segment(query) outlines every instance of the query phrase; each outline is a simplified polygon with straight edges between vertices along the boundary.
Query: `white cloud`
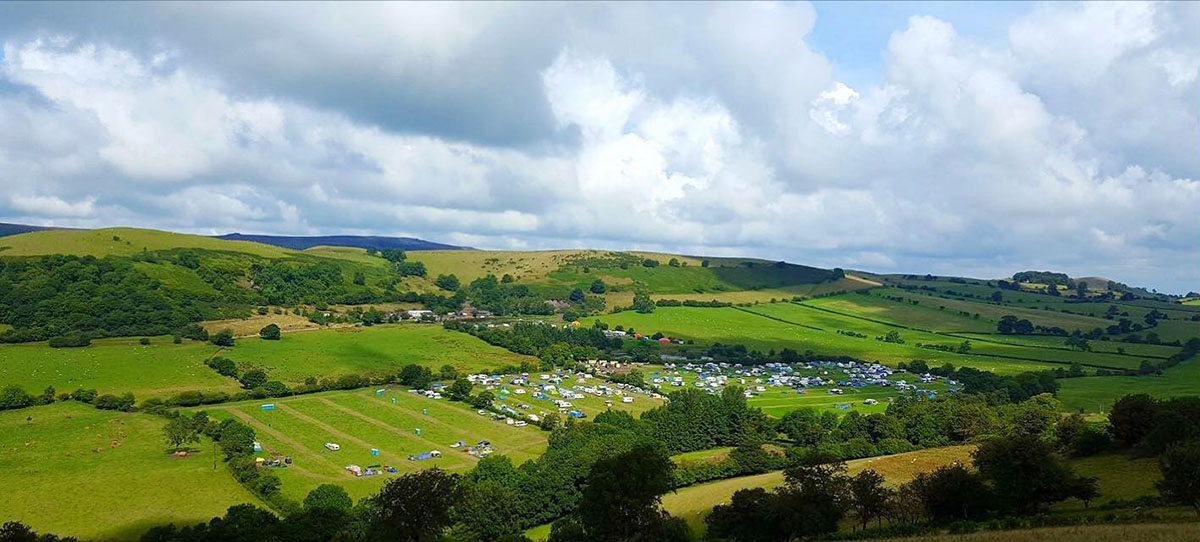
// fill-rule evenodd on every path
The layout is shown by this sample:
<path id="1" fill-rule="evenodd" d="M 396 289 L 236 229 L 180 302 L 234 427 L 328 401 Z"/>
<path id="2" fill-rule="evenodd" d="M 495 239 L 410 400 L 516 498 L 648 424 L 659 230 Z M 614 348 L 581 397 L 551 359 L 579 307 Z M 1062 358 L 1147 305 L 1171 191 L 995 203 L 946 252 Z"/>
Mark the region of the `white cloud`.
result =
<path id="1" fill-rule="evenodd" d="M 15 210 L 33 215 L 48 217 L 78 218 L 92 216 L 95 212 L 95 198 L 89 198 L 73 203 L 68 202 L 55 196 L 35 195 L 12 195 L 9 201 Z"/>
<path id="2" fill-rule="evenodd" d="M 584 246 L 754 255 L 820 265 L 1000 275 L 1033 266 L 1147 282 L 1169 275 L 1174 285 L 1199 282 L 1200 170 L 1193 153 L 1200 136 L 1200 35 L 1200 7 L 1177 4 L 1051 4 L 1014 23 L 1007 42 L 981 45 L 935 17 L 915 16 L 890 38 L 879 85 L 851 89 L 804 39 L 818 19 L 806 3 L 647 5 L 321 5 L 306 13 L 245 4 L 198 11 L 193 5 L 133 8 L 178 36 L 137 42 L 69 31 L 12 38 L 5 42 L 0 77 L 17 92 L 0 91 L 0 175 L 10 195 L 0 217 L 32 217 L 97 225 L 110 221 L 195 231 L 404 233 L 483 247 L 534 248 Z M 210 37 L 177 25 L 187 16 L 215 34 Z"/>

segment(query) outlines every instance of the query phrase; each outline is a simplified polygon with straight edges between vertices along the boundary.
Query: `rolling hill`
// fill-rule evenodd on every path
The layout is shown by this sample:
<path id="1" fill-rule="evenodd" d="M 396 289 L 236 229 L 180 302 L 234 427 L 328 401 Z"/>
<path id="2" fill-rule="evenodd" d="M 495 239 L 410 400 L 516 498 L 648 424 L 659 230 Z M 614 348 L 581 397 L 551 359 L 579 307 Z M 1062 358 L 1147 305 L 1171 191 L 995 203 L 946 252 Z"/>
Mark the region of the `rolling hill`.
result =
<path id="1" fill-rule="evenodd" d="M 330 246 L 384 249 L 394 249 L 410 251 L 433 250 L 468 250 L 469 248 L 439 243 L 408 237 L 341 235 L 317 236 L 285 236 L 232 233 L 213 237 L 218 239 L 236 241 L 248 241 L 296 250 L 302 250 L 319 246 Z"/>

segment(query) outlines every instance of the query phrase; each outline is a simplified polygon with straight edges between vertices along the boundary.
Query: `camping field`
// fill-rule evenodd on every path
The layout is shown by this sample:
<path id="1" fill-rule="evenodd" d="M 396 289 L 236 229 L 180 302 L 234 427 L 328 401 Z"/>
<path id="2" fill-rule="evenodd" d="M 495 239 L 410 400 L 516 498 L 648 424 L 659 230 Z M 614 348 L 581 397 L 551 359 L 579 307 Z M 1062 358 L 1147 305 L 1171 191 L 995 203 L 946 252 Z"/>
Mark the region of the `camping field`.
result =
<path id="1" fill-rule="evenodd" d="M 290 467 L 273 469 L 282 478 L 284 494 L 298 501 L 320 483 L 332 482 L 342 484 L 355 499 L 374 493 L 388 479 L 386 475 L 355 477 L 344 469 L 349 463 L 365 467 L 375 464 L 394 466 L 402 473 L 435 466 L 454 472 L 465 472 L 478 460 L 464 452 L 465 448 L 451 448 L 451 444 L 463 439 L 469 446 L 488 439 L 497 453 L 511 457 L 517 464 L 537 457 L 545 450 L 548 434 L 535 426 L 513 427 L 489 414 L 481 415 L 463 403 L 428 398 L 390 385 L 383 388 L 328 392 L 286 398 L 228 403 L 198 408 L 218 419 L 235 418 L 253 427 L 264 450 L 259 456 L 267 459 L 290 457 L 294 460 Z M 514 396 L 506 402 L 498 401 L 515 409 L 520 402 L 532 403 L 528 413 L 554 412 L 555 408 L 547 402 L 536 401 L 530 396 Z M 603 399 L 589 396 L 571 403 L 591 417 L 605 410 Z M 660 403 L 639 395 L 632 404 L 615 401 L 612 408 L 631 410 L 634 414 Z M 442 458 L 416 462 L 407 457 L 432 450 L 442 451 Z M 340 444 L 340 450 L 330 451 L 323 445 L 328 442 Z M 273 404 L 275 409 L 263 410 L 262 404 Z M 372 448 L 379 449 L 379 456 L 369 455 Z"/>
<path id="2" fill-rule="evenodd" d="M 163 418 L 143 414 L 103 411 L 73 401 L 29 409 L 0 412 L 0 503 L 0 515 L 6 520 L 19 520 L 36 529 L 88 540 L 135 540 L 146 527 L 173 522 L 185 524 L 207 521 L 230 506 L 242 503 L 262 504 L 232 478 L 223 464 L 214 471 L 210 442 L 195 444 L 200 453 L 184 458 L 170 456 L 162 435 Z"/>
<path id="3" fill-rule="evenodd" d="M 394 372 L 410 362 L 437 369 L 448 364 L 465 373 L 490 371 L 506 365 L 516 365 L 531 359 L 488 344 L 467 334 L 444 330 L 440 325 L 420 324 L 390 324 L 370 327 L 346 327 L 284 334 L 280 341 L 266 341 L 255 337 L 237 340 L 236 346 L 220 354 L 239 363 L 265 369 L 270 377 L 288 383 L 303 382 L 308 376 L 323 377 L 350 374 L 377 374 Z"/>

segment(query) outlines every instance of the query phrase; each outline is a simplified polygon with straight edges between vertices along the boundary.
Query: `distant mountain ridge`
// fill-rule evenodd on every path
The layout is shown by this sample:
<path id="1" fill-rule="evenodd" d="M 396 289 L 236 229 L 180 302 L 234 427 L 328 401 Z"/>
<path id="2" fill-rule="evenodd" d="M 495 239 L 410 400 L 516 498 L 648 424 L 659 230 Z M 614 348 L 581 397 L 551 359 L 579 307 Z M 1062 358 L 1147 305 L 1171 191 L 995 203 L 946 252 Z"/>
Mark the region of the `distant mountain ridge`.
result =
<path id="1" fill-rule="evenodd" d="M 317 246 L 336 246 L 362 248 L 395 249 L 412 251 L 431 250 L 471 250 L 471 248 L 433 242 L 411 237 L 366 236 L 350 235 L 310 236 L 285 236 L 232 233 L 213 237 L 224 240 L 249 241 L 296 250 L 302 250 Z"/>
<path id="2" fill-rule="evenodd" d="M 55 229 L 70 229 L 66 228 L 47 227 L 30 225 L 7 223 L 0 222 L 0 237 L 15 235 L 31 232 Z"/>

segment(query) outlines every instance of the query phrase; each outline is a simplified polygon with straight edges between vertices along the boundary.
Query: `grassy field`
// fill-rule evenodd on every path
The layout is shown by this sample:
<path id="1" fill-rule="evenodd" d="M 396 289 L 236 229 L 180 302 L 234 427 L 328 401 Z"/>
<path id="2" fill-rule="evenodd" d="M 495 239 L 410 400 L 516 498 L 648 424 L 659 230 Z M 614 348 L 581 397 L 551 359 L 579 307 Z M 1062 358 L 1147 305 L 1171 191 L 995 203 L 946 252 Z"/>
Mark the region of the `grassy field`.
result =
<path id="1" fill-rule="evenodd" d="M 91 346 L 83 348 L 49 348 L 46 343 L 0 345 L 0 384 L 19 384 L 31 393 L 39 393 L 47 386 L 54 386 L 58 392 L 69 392 L 81 387 L 98 390 L 101 394 L 131 392 L 139 399 L 172 395 L 183 391 L 202 390 L 235 392 L 238 388 L 236 382 L 218 375 L 202 363 L 217 349 L 206 343 L 186 342 L 175 346 L 169 337 L 154 337 L 148 346 L 141 345 L 133 338 L 96 340 Z"/>
<path id="2" fill-rule="evenodd" d="M 374 390 L 341 391 L 271 400 L 277 410 L 264 411 L 260 407 L 265 401 L 224 404 L 206 409 L 216 418 L 236 417 L 255 428 L 264 450 L 261 456 L 270 458 L 293 457 L 291 467 L 274 470 L 282 480 L 285 494 L 299 500 L 320 483 L 332 482 L 342 484 L 356 499 L 374 493 L 389 477 L 384 475 L 356 478 L 344 469 L 347 464 L 369 465 L 376 464 L 391 465 L 404 472 L 436 466 L 451 471 L 462 472 L 472 467 L 477 459 L 449 445 L 460 439 L 472 444 L 485 439 L 491 441 L 497 453 L 511 457 L 516 464 L 534 458 L 545 450 L 547 433 L 533 426 L 518 428 L 479 414 L 462 403 L 431 399 L 389 386 L 383 394 L 377 395 Z M 407 456 L 435 449 L 443 453 L 443 458 L 417 462 L 409 461 Z M 325 442 L 337 442 L 342 448 L 335 452 L 325 449 Z M 378 456 L 370 456 L 371 447 L 381 450 Z"/>
<path id="3" fill-rule="evenodd" d="M 1051 540 L 1058 542 L 1176 542 L 1200 539 L 1200 523 L 1172 523 L 1164 524 L 1099 525 L 1004 531 L 992 531 L 964 534 L 923 536 L 910 538 L 898 538 L 884 539 L 890 542 L 1040 542 Z"/>
<path id="4" fill-rule="evenodd" d="M 132 255 L 140 252 L 181 248 L 193 248 L 219 251 L 240 252 L 268 258 L 283 258 L 298 252 L 263 244 L 244 241 L 229 241 L 202 236 L 133 228 L 105 228 L 93 230 L 50 230 L 26 233 L 2 238 L 0 246 L 7 247 L 0 254 L 6 256 L 22 256 L 52 254 L 90 255 L 100 257 L 112 255 Z"/>
<path id="5" fill-rule="evenodd" d="M 0 519 L 21 521 L 39 531 L 96 540 L 133 540 L 151 526 L 172 522 L 186 524 L 205 521 L 238 503 L 258 503 L 257 499 L 236 483 L 223 465 L 213 470 L 210 443 L 197 444 L 199 454 L 179 459 L 168 454 L 161 430 L 165 420 L 148 415 L 102 411 L 73 401 L 23 410 L 0 412 Z"/>
<path id="6" fill-rule="evenodd" d="M 782 470 L 767 473 L 710 482 L 681 489 L 663 496 L 663 508 L 674 516 L 684 518 L 695 532 L 702 533 L 704 529 L 703 519 L 716 504 L 728 503 L 735 491 L 756 487 L 771 489 L 784 483 Z M 918 473 L 933 470 L 940 466 L 958 462 L 968 462 L 974 446 L 956 446 L 916 451 L 902 454 L 857 460 L 847 462 L 848 473 L 852 475 L 867 469 L 872 469 L 885 477 L 886 483 L 893 486 L 909 481 Z"/>
<path id="7" fill-rule="evenodd" d="M 968 365 L 1007 374 L 1050 368 L 1054 365 L 1031 361 L 998 359 L 979 356 L 967 356 L 920 348 L 912 344 L 897 344 L 878 341 L 871 337 L 864 339 L 837 334 L 835 329 L 813 329 L 800 322 L 786 322 L 766 317 L 764 307 L 782 307 L 789 311 L 818 311 L 801 308 L 787 308 L 785 304 L 757 305 L 747 310 L 736 308 L 710 308 L 662 307 L 650 314 L 642 314 L 630 311 L 605 315 L 598 318 L 611 325 L 621 325 L 645 333 L 661 332 L 671 337 L 691 339 L 704 343 L 742 344 L 763 350 L 789 348 L 800 351 L 811 350 L 819 354 L 852 356 L 860 359 L 880 362 L 892 365 L 917 359 L 927 360 L 931 365 L 949 362 L 959 366 Z"/>
<path id="8" fill-rule="evenodd" d="M 872 295 L 881 295 L 896 296 L 909 301 L 917 301 L 919 305 L 936 308 L 945 307 L 945 310 L 954 313 L 964 311 L 972 314 L 979 313 L 981 320 L 996 323 L 1005 315 L 1011 315 L 1030 320 L 1036 325 L 1057 326 L 1070 331 L 1075 329 L 1090 330 L 1096 327 L 1106 327 L 1114 322 L 1099 317 L 1048 310 L 1042 307 L 1053 305 L 1049 304 L 1039 307 L 1028 307 L 987 303 L 976 300 L 949 299 L 926 294 L 890 288 L 872 290 Z M 1093 309 L 1092 305 L 1087 305 L 1088 310 Z"/>
<path id="9" fill-rule="evenodd" d="M 488 371 L 506 365 L 516 365 L 531 359 L 488 344 L 467 334 L 448 331 L 437 325 L 415 324 L 396 324 L 367 327 L 326 329 L 285 334 L 280 341 L 265 341 L 256 337 L 239 340 L 235 347 L 220 354 L 238 362 L 266 369 L 270 378 L 288 382 L 301 382 L 308 376 L 334 376 L 353 373 L 357 374 L 394 372 L 404 365 L 415 363 L 436 369 L 447 363 L 462 372 Z"/>
<path id="10" fill-rule="evenodd" d="M 913 328 L 937 331 L 991 333 L 997 328 L 994 322 L 964 316 L 956 312 L 941 310 L 934 306 L 898 302 L 877 296 L 856 294 L 835 296 L 805 301 L 806 305 L 830 309 L 838 312 L 858 315 L 881 321 L 902 325 Z"/>
<path id="11" fill-rule="evenodd" d="M 1058 396 L 1066 409 L 1073 411 L 1081 410 L 1087 412 L 1108 412 L 1114 401 L 1127 394 L 1146 393 L 1159 398 L 1200 395 L 1200 359 L 1194 358 L 1165 371 L 1162 376 L 1125 376 L 1073 378 L 1061 380 L 1061 387 Z"/>

